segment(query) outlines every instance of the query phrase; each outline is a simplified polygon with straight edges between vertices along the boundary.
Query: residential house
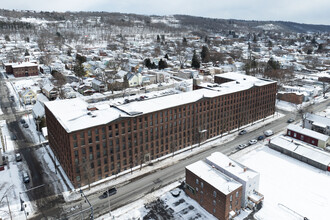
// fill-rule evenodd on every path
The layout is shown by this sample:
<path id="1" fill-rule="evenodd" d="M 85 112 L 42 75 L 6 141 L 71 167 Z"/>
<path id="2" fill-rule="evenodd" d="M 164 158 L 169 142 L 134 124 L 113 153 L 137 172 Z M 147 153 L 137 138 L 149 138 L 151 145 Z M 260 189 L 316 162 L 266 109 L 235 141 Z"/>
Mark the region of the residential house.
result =
<path id="1" fill-rule="evenodd" d="M 51 83 L 47 83 L 42 89 L 43 94 L 50 100 L 52 100 L 56 99 L 58 95 L 58 91 Z"/>
<path id="2" fill-rule="evenodd" d="M 93 79 L 92 84 L 92 88 L 96 91 L 100 92 L 104 92 L 107 91 L 107 87 L 106 83 L 102 82 L 102 81 L 97 79 Z"/>
<path id="3" fill-rule="evenodd" d="M 306 113 L 303 123 L 304 128 L 305 128 L 318 132 L 326 135 L 330 135 L 330 118 L 324 117 L 319 115 L 308 113 Z"/>
<path id="4" fill-rule="evenodd" d="M 25 105 L 30 104 L 34 104 L 36 101 L 36 94 L 33 90 L 29 89 L 26 89 L 24 90 L 19 93 L 20 95 L 20 97 L 22 101 Z"/>
<path id="5" fill-rule="evenodd" d="M 129 85 L 129 87 L 133 87 L 140 86 L 142 83 L 142 75 L 139 73 L 128 73 L 127 76 L 128 81 Z"/>

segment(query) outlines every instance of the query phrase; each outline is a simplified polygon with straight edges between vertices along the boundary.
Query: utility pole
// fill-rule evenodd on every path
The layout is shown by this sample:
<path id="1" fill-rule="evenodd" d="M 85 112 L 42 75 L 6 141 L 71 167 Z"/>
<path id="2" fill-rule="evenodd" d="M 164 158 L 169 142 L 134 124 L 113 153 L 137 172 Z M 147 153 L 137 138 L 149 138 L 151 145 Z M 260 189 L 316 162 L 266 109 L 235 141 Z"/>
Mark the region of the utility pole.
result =
<path id="1" fill-rule="evenodd" d="M 12 217 L 9 203 L 7 194 L 6 196 L 7 204 L 10 216 L 10 219 L 12 220 Z"/>
<path id="2" fill-rule="evenodd" d="M 90 219 L 93 220 L 94 220 L 93 206 L 91 204 L 88 199 L 85 195 L 81 189 L 80 188 L 81 197 L 84 197 L 86 199 L 84 200 L 88 202 L 86 203 L 88 203 L 90 207 L 91 213 Z"/>

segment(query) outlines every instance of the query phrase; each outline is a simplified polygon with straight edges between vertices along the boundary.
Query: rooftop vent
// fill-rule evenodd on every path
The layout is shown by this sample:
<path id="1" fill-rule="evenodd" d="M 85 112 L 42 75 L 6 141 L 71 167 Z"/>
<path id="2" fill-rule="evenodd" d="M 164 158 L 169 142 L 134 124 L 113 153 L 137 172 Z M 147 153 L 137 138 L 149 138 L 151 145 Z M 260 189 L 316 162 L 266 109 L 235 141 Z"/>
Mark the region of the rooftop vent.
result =
<path id="1" fill-rule="evenodd" d="M 99 110 L 93 105 L 89 105 L 87 108 L 88 111 L 92 111 Z"/>

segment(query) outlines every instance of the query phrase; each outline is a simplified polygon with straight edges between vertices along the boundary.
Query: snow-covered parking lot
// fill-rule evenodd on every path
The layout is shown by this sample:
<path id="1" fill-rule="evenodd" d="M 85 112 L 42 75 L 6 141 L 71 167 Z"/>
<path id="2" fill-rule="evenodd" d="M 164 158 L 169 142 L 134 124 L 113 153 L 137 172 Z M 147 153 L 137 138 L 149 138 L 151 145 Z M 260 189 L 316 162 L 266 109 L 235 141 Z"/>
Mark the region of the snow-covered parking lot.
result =
<path id="1" fill-rule="evenodd" d="M 301 215 L 311 220 L 326 220 L 330 219 L 330 172 L 323 171 L 290 157 L 273 150 L 264 145 L 262 147 L 254 150 L 239 158 L 235 158 L 240 162 L 256 171 L 260 172 L 260 186 L 259 190 L 264 196 L 263 208 L 259 212 L 255 214 L 255 219 L 274 219 L 289 220 L 302 219 Z"/>

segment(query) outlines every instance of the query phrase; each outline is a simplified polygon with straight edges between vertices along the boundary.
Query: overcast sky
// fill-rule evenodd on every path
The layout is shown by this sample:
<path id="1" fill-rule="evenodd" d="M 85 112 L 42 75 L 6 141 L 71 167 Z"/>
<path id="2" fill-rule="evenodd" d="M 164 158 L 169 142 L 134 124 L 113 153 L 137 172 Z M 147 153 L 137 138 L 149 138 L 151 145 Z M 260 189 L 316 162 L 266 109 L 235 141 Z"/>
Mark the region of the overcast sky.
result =
<path id="1" fill-rule="evenodd" d="M 104 11 L 111 12 L 132 13 L 148 15 L 166 15 L 181 14 L 217 18 L 225 18 L 253 20 L 274 20 L 291 21 L 303 23 L 318 24 L 325 24 L 330 25 L 330 0 L 239 0 L 55 0 L 51 1 L 41 0 L 2 0 L 0 8 L 24 10 L 25 9 L 41 11 Z"/>

